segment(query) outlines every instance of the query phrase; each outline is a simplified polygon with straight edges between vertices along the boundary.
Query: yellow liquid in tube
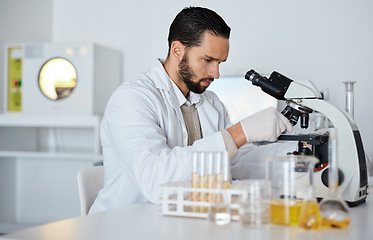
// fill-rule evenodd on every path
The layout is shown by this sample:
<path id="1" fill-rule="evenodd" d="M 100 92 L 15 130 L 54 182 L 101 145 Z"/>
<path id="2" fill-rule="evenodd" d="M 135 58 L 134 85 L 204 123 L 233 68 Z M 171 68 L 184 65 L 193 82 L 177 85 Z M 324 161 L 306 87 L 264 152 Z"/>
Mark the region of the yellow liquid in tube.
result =
<path id="1" fill-rule="evenodd" d="M 198 185 L 198 173 L 192 173 L 192 183 L 191 181 L 192 188 L 196 188 L 200 187 Z M 192 192 L 191 199 L 193 201 L 199 201 L 198 197 L 198 193 L 196 192 Z"/>
<path id="2" fill-rule="evenodd" d="M 200 183 L 200 188 L 204 188 L 208 187 L 206 185 L 206 178 L 205 176 L 201 176 L 199 177 Z M 207 194 L 206 192 L 202 192 L 201 191 L 199 200 L 202 202 L 207 202 Z M 201 206 L 200 212 L 203 212 L 204 213 L 208 211 L 208 207 L 205 206 Z"/>
<path id="3" fill-rule="evenodd" d="M 224 181 L 223 186 L 225 189 L 230 189 L 230 181 L 228 180 L 229 181 Z"/>
<path id="4" fill-rule="evenodd" d="M 194 173 L 192 173 L 192 183 L 191 181 L 192 188 L 197 188 L 199 187 L 198 180 L 198 173 L 196 172 Z M 191 195 L 191 201 L 199 201 L 199 199 L 198 192 L 192 192 Z M 197 206 L 192 206 L 192 212 L 199 212 L 199 207 Z"/>
<path id="5" fill-rule="evenodd" d="M 209 174 L 208 177 L 207 184 L 209 189 L 213 189 L 214 187 L 214 176 L 213 174 Z M 208 202 L 213 202 L 214 198 L 213 200 L 214 194 L 212 193 L 208 193 Z"/>
<path id="6" fill-rule="evenodd" d="M 221 185 L 223 184 L 222 179 L 222 174 L 216 174 L 216 183 L 215 187 L 218 189 L 222 189 L 223 186 Z M 218 203 L 223 203 L 223 196 L 221 194 L 217 194 L 217 196 L 215 196 L 215 201 L 213 202 Z"/>
<path id="7" fill-rule="evenodd" d="M 291 200 L 285 199 L 287 200 L 272 200 L 270 204 L 270 217 L 271 223 L 283 225 L 291 225 L 295 226 L 298 225 L 298 222 L 301 209 L 303 202 L 304 201 L 298 200 Z"/>
<path id="8" fill-rule="evenodd" d="M 332 220 L 325 218 L 323 218 L 322 221 L 322 226 L 326 228 L 339 228 L 343 229 L 347 228 L 351 220 L 349 218 L 344 220 L 345 221 L 340 221 Z"/>
<path id="9" fill-rule="evenodd" d="M 192 166 L 191 183 L 191 187 L 194 188 L 199 188 L 199 180 L 198 165 L 198 161 L 199 153 L 198 152 L 194 152 L 193 155 L 192 162 Z M 199 193 L 196 191 L 192 191 L 191 194 L 191 201 L 199 201 Z M 199 206 L 192 205 L 191 210 L 193 212 L 199 212 Z"/>

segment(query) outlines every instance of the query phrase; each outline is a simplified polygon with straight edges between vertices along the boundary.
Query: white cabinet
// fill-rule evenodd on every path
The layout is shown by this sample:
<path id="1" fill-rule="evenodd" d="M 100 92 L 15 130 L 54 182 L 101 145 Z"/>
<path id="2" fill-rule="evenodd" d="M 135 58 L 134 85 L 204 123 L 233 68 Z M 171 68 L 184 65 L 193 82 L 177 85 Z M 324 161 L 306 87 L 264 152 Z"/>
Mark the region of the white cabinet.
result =
<path id="1" fill-rule="evenodd" d="M 12 232 L 26 226 L 39 224 L 71 217 L 80 216 L 79 200 L 76 176 L 77 172 L 80 168 L 91 166 L 101 162 L 102 158 L 99 135 L 100 116 L 51 116 L 8 114 L 0 115 L 0 233 Z"/>

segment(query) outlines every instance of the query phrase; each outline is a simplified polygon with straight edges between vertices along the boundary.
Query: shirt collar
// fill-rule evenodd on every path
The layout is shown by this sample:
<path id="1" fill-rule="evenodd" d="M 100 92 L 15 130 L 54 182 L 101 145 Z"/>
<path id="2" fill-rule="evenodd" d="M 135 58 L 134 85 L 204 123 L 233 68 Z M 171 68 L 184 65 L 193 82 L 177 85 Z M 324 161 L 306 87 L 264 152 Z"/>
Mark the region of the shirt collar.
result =
<path id="1" fill-rule="evenodd" d="M 201 103 L 201 98 L 200 94 L 197 94 L 190 91 L 188 97 L 186 98 L 178 87 L 172 80 L 170 77 L 168 78 L 171 82 L 171 84 L 173 88 L 179 103 L 180 108 L 184 104 L 189 107 L 194 104 L 195 104 L 196 109 Z"/>
<path id="2" fill-rule="evenodd" d="M 189 94 L 188 98 L 191 105 L 194 104 L 195 104 L 196 109 L 199 105 L 200 105 L 202 101 L 201 96 L 200 94 L 196 94 L 196 93 L 190 91 Z"/>

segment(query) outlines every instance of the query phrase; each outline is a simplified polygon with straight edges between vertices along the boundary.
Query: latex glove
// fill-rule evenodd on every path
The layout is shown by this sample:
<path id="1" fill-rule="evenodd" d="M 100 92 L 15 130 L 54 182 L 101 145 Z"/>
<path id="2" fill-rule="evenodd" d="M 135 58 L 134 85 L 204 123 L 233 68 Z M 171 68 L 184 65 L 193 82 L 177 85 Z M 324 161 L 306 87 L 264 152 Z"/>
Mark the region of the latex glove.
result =
<path id="1" fill-rule="evenodd" d="M 273 107 L 269 107 L 242 120 L 240 123 L 246 137 L 247 142 L 276 141 L 279 135 L 287 130 L 290 132 L 293 132 L 293 127 L 287 118 L 285 117 Z"/>

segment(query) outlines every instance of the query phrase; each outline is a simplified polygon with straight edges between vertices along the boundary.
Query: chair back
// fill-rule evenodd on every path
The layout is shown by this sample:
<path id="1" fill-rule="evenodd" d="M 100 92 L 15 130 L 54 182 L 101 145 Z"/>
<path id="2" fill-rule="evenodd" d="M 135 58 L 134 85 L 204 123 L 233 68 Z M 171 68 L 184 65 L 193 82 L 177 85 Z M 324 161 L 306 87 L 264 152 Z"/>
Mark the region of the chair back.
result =
<path id="1" fill-rule="evenodd" d="M 104 166 L 94 166 L 92 167 L 84 168 L 79 170 L 77 176 L 80 201 L 81 212 L 81 216 L 87 215 L 90 208 L 95 200 L 97 196 L 99 191 L 103 188 L 104 184 Z"/>

